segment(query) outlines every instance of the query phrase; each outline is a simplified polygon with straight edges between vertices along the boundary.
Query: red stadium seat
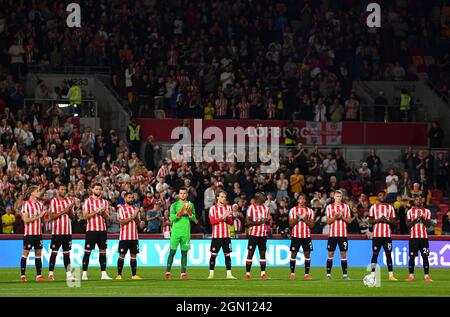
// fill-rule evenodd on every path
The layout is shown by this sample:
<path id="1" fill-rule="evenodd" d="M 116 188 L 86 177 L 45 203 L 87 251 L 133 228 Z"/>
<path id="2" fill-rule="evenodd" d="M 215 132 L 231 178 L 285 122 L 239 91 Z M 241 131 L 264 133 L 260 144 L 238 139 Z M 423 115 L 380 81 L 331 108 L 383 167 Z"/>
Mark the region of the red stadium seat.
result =
<path id="1" fill-rule="evenodd" d="M 440 204 L 439 206 L 440 210 L 447 210 L 445 211 L 449 210 L 450 205 L 446 204 Z"/>
<path id="2" fill-rule="evenodd" d="M 430 204 L 431 202 L 431 205 L 439 206 L 441 204 L 441 200 L 439 199 L 432 198 Z"/>
<path id="3" fill-rule="evenodd" d="M 344 189 L 348 192 L 352 191 L 351 190 L 351 186 L 350 182 L 349 182 L 345 180 L 344 180 L 340 182 L 340 187 Z"/>
<path id="4" fill-rule="evenodd" d="M 432 197 L 435 198 L 442 197 L 444 196 L 442 191 L 438 189 L 434 189 L 430 192 L 432 193 Z"/>

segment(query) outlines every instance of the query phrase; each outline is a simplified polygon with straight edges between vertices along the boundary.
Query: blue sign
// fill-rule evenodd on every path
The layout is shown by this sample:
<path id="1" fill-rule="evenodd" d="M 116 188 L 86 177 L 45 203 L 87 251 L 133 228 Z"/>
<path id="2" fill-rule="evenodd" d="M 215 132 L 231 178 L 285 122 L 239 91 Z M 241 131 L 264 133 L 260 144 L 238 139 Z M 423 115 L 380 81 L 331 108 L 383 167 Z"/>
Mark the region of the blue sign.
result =
<path id="1" fill-rule="evenodd" d="M 140 244 L 140 252 L 137 258 L 139 266 L 165 266 L 169 250 L 169 241 L 160 239 L 154 240 L 141 239 Z M 370 263 L 372 254 L 372 240 L 349 240 L 349 249 L 347 255 L 349 267 L 365 267 Z M 290 240 L 268 240 L 267 252 L 266 257 L 268 266 L 289 266 L 290 254 Z M 0 267 L 19 267 L 23 244 L 22 240 L 0 240 Z M 430 268 L 450 268 L 450 241 L 430 241 Z M 210 240 L 191 240 L 191 250 L 188 255 L 188 266 L 208 266 L 210 255 Z M 408 251 L 408 240 L 393 240 L 393 262 L 395 267 L 408 267 L 409 256 Z M 327 253 L 326 246 L 327 240 L 313 240 L 314 251 L 311 252 L 311 266 L 322 267 L 326 266 Z M 231 255 L 233 266 L 245 266 L 247 240 L 232 240 L 233 251 Z M 73 265 L 81 266 L 84 253 L 84 240 L 73 240 L 71 257 Z M 118 240 L 108 240 L 107 261 L 108 266 L 116 266 L 118 256 Z M 49 240 L 44 240 L 44 248 L 41 253 L 44 267 L 48 264 L 51 253 Z M 90 266 L 99 266 L 99 256 L 97 248 L 91 255 Z M 297 258 L 297 265 L 304 265 L 304 253 L 299 252 Z M 31 251 L 27 262 L 29 266 L 34 266 L 34 251 Z M 220 252 L 217 261 L 217 266 L 225 266 L 223 255 Z M 63 254 L 59 251 L 56 266 L 63 266 Z M 386 266 L 383 251 L 379 256 L 378 262 L 382 267 Z M 180 252 L 178 251 L 174 261 L 175 266 L 180 265 Z M 334 258 L 336 262 L 340 260 L 339 249 L 337 249 Z M 421 266 L 421 256 L 416 258 L 416 265 Z M 254 264 L 258 264 L 258 251 L 254 258 Z M 127 264 L 129 255 L 125 259 Z"/>

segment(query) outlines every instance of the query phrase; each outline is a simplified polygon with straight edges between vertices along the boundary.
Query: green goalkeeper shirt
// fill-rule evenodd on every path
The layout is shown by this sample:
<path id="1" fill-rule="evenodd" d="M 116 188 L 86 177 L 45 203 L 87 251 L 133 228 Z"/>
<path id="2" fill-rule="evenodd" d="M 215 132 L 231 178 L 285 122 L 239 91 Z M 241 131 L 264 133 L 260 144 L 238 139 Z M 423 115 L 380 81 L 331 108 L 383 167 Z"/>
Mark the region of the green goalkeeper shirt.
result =
<path id="1" fill-rule="evenodd" d="M 172 234 L 183 235 L 183 234 L 190 235 L 190 221 L 196 221 L 195 212 L 195 208 L 193 203 L 188 201 L 184 202 L 179 200 L 172 204 L 170 208 L 170 219 L 173 223 L 172 228 Z"/>

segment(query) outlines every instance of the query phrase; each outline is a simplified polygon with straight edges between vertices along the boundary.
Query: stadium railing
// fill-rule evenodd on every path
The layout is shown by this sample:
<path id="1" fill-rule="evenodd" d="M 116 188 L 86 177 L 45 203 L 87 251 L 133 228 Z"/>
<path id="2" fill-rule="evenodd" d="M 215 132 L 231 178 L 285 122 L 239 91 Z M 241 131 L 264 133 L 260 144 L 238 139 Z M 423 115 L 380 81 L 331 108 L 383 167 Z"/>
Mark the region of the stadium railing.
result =
<path id="1" fill-rule="evenodd" d="M 428 122 L 427 118 L 419 116 L 418 114 L 424 106 L 421 104 L 415 104 L 411 105 L 411 109 L 406 116 L 400 112 L 400 105 L 384 104 L 386 105 L 365 105 L 361 106 L 361 121 L 388 122 Z"/>
<path id="2" fill-rule="evenodd" d="M 111 74 L 111 67 L 107 66 L 72 66 L 52 67 L 49 65 L 27 65 L 27 71 L 31 73 L 51 73 L 62 74 L 60 73 L 67 74 L 98 74 L 102 75 Z"/>
<path id="3" fill-rule="evenodd" d="M 75 107 L 70 105 L 68 99 L 49 99 L 29 98 L 25 98 L 24 101 L 23 110 L 27 113 L 31 108 L 33 104 L 41 104 L 41 114 L 45 114 L 49 108 L 55 105 L 63 111 L 64 115 L 70 116 L 81 117 L 89 117 L 98 118 L 98 103 L 96 99 L 90 98 L 83 98 L 81 106 Z"/>

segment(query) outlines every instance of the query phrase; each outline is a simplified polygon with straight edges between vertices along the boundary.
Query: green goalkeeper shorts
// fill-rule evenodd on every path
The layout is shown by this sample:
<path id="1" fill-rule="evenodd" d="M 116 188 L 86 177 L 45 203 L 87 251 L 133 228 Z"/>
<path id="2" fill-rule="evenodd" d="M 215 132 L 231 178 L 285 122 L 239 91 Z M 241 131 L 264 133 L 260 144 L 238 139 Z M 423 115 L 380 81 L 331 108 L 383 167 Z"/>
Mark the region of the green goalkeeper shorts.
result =
<path id="1" fill-rule="evenodd" d="M 170 249 L 173 250 L 177 250 L 178 246 L 179 244 L 182 251 L 186 251 L 190 250 L 190 235 L 180 235 L 172 232 L 172 234 L 170 240 Z"/>

